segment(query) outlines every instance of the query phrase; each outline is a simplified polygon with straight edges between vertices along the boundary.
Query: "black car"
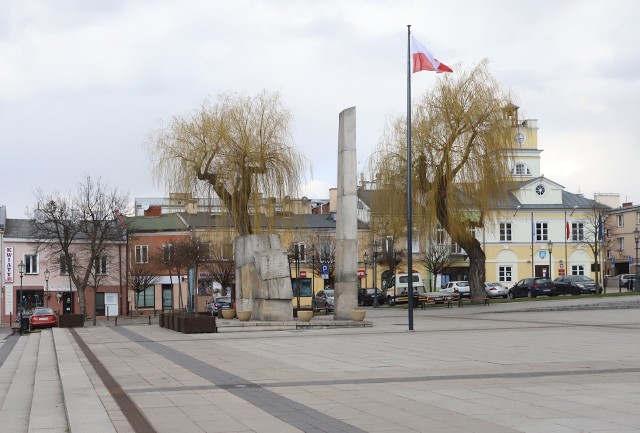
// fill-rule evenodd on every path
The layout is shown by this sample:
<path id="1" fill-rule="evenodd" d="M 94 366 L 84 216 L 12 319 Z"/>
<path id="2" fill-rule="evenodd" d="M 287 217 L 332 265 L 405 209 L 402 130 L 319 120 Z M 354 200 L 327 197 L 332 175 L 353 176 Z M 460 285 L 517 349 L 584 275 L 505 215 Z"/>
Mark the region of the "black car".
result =
<path id="1" fill-rule="evenodd" d="M 594 294 L 599 291 L 599 287 L 596 281 L 584 275 L 569 275 L 565 276 L 560 276 L 554 280 L 554 284 L 556 291 L 560 294 L 570 294 L 574 295 L 583 294 Z"/>
<path id="2" fill-rule="evenodd" d="M 376 295 L 378 300 L 377 305 L 383 305 L 386 298 L 386 294 L 382 291 L 378 289 L 370 288 L 363 288 L 358 290 L 358 305 L 365 306 L 370 306 L 375 304 Z"/>
<path id="3" fill-rule="evenodd" d="M 233 308 L 233 304 L 230 296 L 221 296 L 216 298 L 210 303 L 206 307 L 206 311 L 210 313 L 215 316 L 220 316 L 219 312 L 223 309 L 228 309 Z"/>
<path id="4" fill-rule="evenodd" d="M 554 290 L 554 285 L 551 279 L 543 278 L 526 278 L 521 280 L 515 285 L 509 289 L 508 296 L 511 300 L 520 297 L 527 297 L 534 298 L 543 295 L 552 296 L 556 294 Z"/>

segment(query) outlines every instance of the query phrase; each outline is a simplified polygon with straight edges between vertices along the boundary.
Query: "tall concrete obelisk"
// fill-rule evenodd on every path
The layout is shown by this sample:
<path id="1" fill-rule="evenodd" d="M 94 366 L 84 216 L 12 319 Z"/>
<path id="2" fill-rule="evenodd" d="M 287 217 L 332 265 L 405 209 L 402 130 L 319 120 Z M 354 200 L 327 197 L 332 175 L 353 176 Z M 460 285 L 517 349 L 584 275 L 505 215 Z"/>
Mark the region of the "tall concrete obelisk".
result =
<path id="1" fill-rule="evenodd" d="M 338 159 L 336 241 L 334 295 L 334 318 L 341 320 L 351 320 L 351 310 L 357 306 L 357 261 L 358 257 L 357 240 L 357 170 L 356 147 L 356 108 L 352 107 L 342 111 L 339 116 Z"/>

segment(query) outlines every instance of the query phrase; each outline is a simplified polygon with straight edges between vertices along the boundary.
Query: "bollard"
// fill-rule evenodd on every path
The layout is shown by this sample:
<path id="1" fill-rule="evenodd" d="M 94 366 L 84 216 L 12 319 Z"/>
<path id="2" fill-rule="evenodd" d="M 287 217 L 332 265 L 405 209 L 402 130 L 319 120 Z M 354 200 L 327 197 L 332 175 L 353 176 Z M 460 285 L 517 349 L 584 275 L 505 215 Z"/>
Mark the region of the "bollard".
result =
<path id="1" fill-rule="evenodd" d="M 149 314 L 148 319 L 148 324 L 151 325 L 151 317 Z"/>
<path id="2" fill-rule="evenodd" d="M 106 306 L 106 316 L 108 322 L 109 320 L 109 306 Z"/>
<path id="3" fill-rule="evenodd" d="M 118 318 L 116 315 L 115 320 L 115 325 L 113 326 L 117 326 L 117 322 Z"/>

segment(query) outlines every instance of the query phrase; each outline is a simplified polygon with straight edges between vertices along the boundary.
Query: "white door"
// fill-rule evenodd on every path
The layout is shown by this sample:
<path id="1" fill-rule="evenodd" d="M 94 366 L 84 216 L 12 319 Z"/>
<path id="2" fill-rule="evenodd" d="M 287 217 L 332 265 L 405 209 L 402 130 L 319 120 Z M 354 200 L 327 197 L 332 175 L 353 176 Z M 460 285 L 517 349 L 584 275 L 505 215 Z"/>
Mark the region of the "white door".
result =
<path id="1" fill-rule="evenodd" d="M 105 293 L 105 315 L 110 316 L 119 316 L 118 303 L 118 293 Z"/>

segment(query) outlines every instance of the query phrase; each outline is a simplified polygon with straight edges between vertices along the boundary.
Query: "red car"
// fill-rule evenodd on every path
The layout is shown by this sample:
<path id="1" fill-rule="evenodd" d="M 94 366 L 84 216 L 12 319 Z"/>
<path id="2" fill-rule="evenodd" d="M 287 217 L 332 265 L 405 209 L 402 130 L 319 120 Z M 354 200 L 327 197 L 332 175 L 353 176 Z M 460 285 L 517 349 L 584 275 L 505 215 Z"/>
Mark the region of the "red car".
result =
<path id="1" fill-rule="evenodd" d="M 57 316 L 51 308 L 38 308 L 34 309 L 30 318 L 30 325 L 31 329 L 39 328 L 44 327 L 50 327 L 57 326 Z"/>

